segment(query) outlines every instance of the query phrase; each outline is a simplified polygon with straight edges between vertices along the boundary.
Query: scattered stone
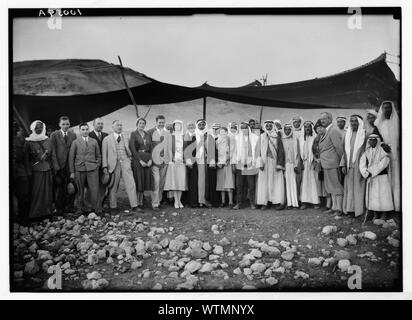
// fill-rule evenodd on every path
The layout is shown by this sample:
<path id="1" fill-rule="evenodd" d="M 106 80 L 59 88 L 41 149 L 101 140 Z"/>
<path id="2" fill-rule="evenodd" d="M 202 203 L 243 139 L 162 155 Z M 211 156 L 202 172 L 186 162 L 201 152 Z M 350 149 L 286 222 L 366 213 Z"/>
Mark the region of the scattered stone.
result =
<path id="1" fill-rule="evenodd" d="M 379 219 L 374 219 L 373 222 L 375 225 L 383 225 L 385 222 L 385 220 Z"/>
<path id="2" fill-rule="evenodd" d="M 163 246 L 161 247 L 163 248 L 167 248 L 169 245 L 169 238 L 163 238 L 159 243 L 159 245 Z"/>
<path id="3" fill-rule="evenodd" d="M 208 253 L 204 250 L 198 247 L 196 247 L 190 250 L 190 252 L 191 256 L 196 259 L 202 259 L 208 256 Z"/>
<path id="4" fill-rule="evenodd" d="M 36 261 L 34 260 L 32 260 L 28 262 L 25 264 L 24 270 L 24 273 L 29 275 L 33 275 L 40 271 L 40 269 Z"/>
<path id="5" fill-rule="evenodd" d="M 213 250 L 213 253 L 217 255 L 219 255 L 223 254 L 223 248 L 222 246 L 216 245 Z"/>
<path id="6" fill-rule="evenodd" d="M 342 250 L 337 250 L 339 251 L 335 251 L 334 258 L 338 260 L 343 260 L 348 259 L 346 260 L 350 259 L 350 253 L 348 251 Z"/>
<path id="7" fill-rule="evenodd" d="M 160 283 L 156 283 L 152 288 L 152 290 L 159 291 L 157 290 L 162 290 L 163 288 L 163 287 Z"/>
<path id="8" fill-rule="evenodd" d="M 322 264 L 323 260 L 324 259 L 318 258 L 309 258 L 308 260 L 308 264 L 314 266 L 318 266 Z"/>
<path id="9" fill-rule="evenodd" d="M 257 273 L 261 273 L 261 272 L 265 271 L 266 267 L 265 264 L 256 262 L 250 266 L 250 268 L 253 272 Z"/>
<path id="10" fill-rule="evenodd" d="M 293 259 L 294 257 L 294 253 L 292 251 L 286 250 L 288 251 L 284 251 L 281 255 L 282 259 L 289 261 Z"/>
<path id="11" fill-rule="evenodd" d="M 335 226 L 325 226 L 324 228 L 323 226 L 322 233 L 322 234 L 327 235 L 331 234 L 332 233 L 337 231 L 337 227 Z"/>
<path id="12" fill-rule="evenodd" d="M 361 233 L 361 237 L 362 237 L 372 240 L 376 240 L 377 237 L 376 234 L 370 231 L 363 231 L 365 232 Z"/>
<path id="13" fill-rule="evenodd" d="M 337 240 L 337 244 L 341 247 L 345 247 L 348 243 L 348 240 L 345 238 L 338 238 Z"/>
<path id="14" fill-rule="evenodd" d="M 310 276 L 306 273 L 302 271 L 297 270 L 296 272 L 295 270 L 295 274 L 294 278 L 296 279 L 300 278 L 304 279 L 308 279 L 309 277 Z"/>
<path id="15" fill-rule="evenodd" d="M 193 273 L 201 269 L 202 265 L 200 262 L 191 260 L 193 261 L 188 262 L 185 266 L 185 271 L 190 272 L 188 273 Z"/>
<path id="16" fill-rule="evenodd" d="M 170 250 L 175 252 L 179 251 L 184 247 L 184 243 L 178 240 L 171 240 L 169 244 L 169 248 Z"/>
<path id="17" fill-rule="evenodd" d="M 102 278 L 102 276 L 98 271 L 94 271 L 92 272 L 87 274 L 87 279 L 91 280 L 94 279 L 96 280 Z"/>
<path id="18" fill-rule="evenodd" d="M 252 249 L 250 253 L 250 255 L 251 255 L 256 258 L 261 258 L 262 256 L 262 252 L 258 249 Z"/>
<path id="19" fill-rule="evenodd" d="M 400 243 L 400 241 L 399 240 L 392 237 L 393 236 L 388 236 L 387 239 L 388 244 L 389 244 L 394 247 L 399 247 Z"/>
<path id="20" fill-rule="evenodd" d="M 270 286 L 276 285 L 278 282 L 278 280 L 277 279 L 273 277 L 270 277 L 266 279 L 265 282 Z"/>
<path id="21" fill-rule="evenodd" d="M 355 245 L 357 244 L 357 240 L 355 236 L 351 234 L 352 235 L 348 235 L 346 238 L 347 241 L 349 245 Z"/>
<path id="22" fill-rule="evenodd" d="M 347 272 L 350 266 L 351 265 L 349 260 L 345 259 L 341 259 L 343 260 L 339 260 L 338 264 L 338 268 L 343 272 Z"/>
<path id="23" fill-rule="evenodd" d="M 234 275 L 235 274 L 238 275 L 242 274 L 242 272 L 240 268 L 239 267 L 233 270 Z"/>
<path id="24" fill-rule="evenodd" d="M 97 217 L 96 213 L 92 212 L 88 215 L 88 219 L 91 220 L 96 219 L 98 216 Z"/>
<path id="25" fill-rule="evenodd" d="M 230 244 L 231 242 L 225 237 L 223 238 L 219 241 L 220 246 L 221 245 L 222 246 L 226 246 Z"/>
<path id="26" fill-rule="evenodd" d="M 201 273 L 208 273 L 212 271 L 214 270 L 212 269 L 214 269 L 212 264 L 208 262 L 206 262 L 206 263 L 202 265 L 201 269 L 198 271 Z"/>
<path id="27" fill-rule="evenodd" d="M 142 262 L 140 261 L 133 261 L 131 265 L 131 269 L 134 270 L 135 270 L 141 267 L 142 266 Z"/>
<path id="28" fill-rule="evenodd" d="M 212 246 L 207 242 L 203 243 L 203 249 L 207 251 L 208 251 L 212 250 Z"/>
<path id="29" fill-rule="evenodd" d="M 256 290 L 256 287 L 252 285 L 245 285 L 240 289 L 245 290 Z"/>

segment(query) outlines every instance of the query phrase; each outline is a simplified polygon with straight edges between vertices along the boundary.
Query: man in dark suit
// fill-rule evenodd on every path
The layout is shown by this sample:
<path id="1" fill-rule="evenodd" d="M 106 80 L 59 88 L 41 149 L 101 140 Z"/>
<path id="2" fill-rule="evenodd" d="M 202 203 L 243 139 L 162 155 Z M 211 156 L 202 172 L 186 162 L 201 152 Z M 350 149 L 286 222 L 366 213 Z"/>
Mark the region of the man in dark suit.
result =
<path id="1" fill-rule="evenodd" d="M 102 118 L 98 118 L 94 119 L 93 124 L 94 130 L 89 132 L 89 137 L 94 139 L 97 141 L 99 148 L 100 152 L 102 152 L 102 144 L 103 140 L 107 135 L 108 137 L 108 133 L 104 132 L 103 133 L 104 122 Z M 106 198 L 106 192 L 107 188 L 105 184 L 102 183 L 102 179 L 103 171 L 100 165 L 99 172 L 99 186 L 98 203 L 99 207 L 97 208 L 101 209 Z M 86 198 L 89 199 L 89 197 Z"/>
<path id="2" fill-rule="evenodd" d="M 89 137 L 93 138 L 93 139 L 97 140 L 100 151 L 102 150 L 102 142 L 105 137 L 109 135 L 103 131 L 104 123 L 102 118 L 96 118 L 93 122 L 93 124 L 94 130 L 89 132 Z"/>
<path id="3" fill-rule="evenodd" d="M 60 129 L 51 134 L 50 138 L 52 146 L 52 156 L 53 168 L 55 172 L 56 189 L 56 193 L 55 197 L 56 213 L 61 215 L 64 211 L 69 212 L 74 212 L 74 203 L 75 195 L 69 195 L 67 192 L 67 187 L 70 177 L 70 172 L 68 160 L 70 148 L 73 141 L 77 139 L 76 134 L 69 130 L 70 124 L 70 120 L 66 115 L 59 118 L 59 125 Z"/>
<path id="4" fill-rule="evenodd" d="M 99 169 L 101 165 L 101 153 L 97 141 L 89 137 L 89 127 L 87 123 L 83 123 L 79 125 L 80 134 L 81 136 L 74 141 L 71 146 L 69 156 L 70 178 L 75 179 L 79 189 L 78 202 L 78 208 L 77 213 L 85 213 L 85 205 L 84 198 L 86 185 L 87 185 L 87 189 L 90 196 L 92 206 L 95 210 L 96 214 L 101 214 L 101 209 L 98 198 L 99 192 Z"/>
<path id="5" fill-rule="evenodd" d="M 325 213 L 335 213 L 338 215 L 342 215 L 342 207 L 344 190 L 341 182 L 339 173 L 340 167 L 340 162 L 342 158 L 344 150 L 343 139 L 342 134 L 336 125 L 332 124 L 333 119 L 331 114 L 329 112 L 321 113 L 321 120 L 322 126 L 326 128 L 326 132 L 319 142 L 320 160 L 324 173 L 324 179 L 325 189 L 328 194 L 330 194 L 332 201 L 332 208 L 325 211 Z"/>

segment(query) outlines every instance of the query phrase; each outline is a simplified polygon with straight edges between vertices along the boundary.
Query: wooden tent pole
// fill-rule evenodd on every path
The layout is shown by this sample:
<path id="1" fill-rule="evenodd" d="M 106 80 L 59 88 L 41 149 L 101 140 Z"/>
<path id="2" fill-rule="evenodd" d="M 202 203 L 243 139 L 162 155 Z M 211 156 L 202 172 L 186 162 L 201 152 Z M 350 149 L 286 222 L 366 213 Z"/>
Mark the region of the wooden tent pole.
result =
<path id="1" fill-rule="evenodd" d="M 133 95 L 128 85 L 125 77 L 123 65 L 120 56 L 118 56 L 119 61 L 121 68 L 120 67 L 121 71 L 122 77 L 123 80 L 129 95 L 133 104 L 134 104 L 137 118 L 139 117 L 139 115 L 138 108 Z"/>
<path id="2" fill-rule="evenodd" d="M 204 97 L 203 100 L 203 119 L 206 120 L 206 101 L 207 97 Z"/>
<path id="3" fill-rule="evenodd" d="M 31 134 L 30 133 L 29 127 L 25 120 L 24 119 L 17 110 L 13 103 L 13 110 L 14 116 L 20 127 L 22 127 L 26 134 L 27 135 Z"/>

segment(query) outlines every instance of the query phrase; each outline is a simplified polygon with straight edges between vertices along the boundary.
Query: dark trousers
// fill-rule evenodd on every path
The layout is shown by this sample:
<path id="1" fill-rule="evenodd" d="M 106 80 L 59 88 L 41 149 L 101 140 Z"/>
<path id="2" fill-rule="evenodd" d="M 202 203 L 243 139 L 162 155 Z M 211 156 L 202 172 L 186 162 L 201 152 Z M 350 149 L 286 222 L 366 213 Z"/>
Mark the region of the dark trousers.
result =
<path id="1" fill-rule="evenodd" d="M 190 206 L 194 207 L 198 206 L 198 170 L 196 162 L 192 167 L 192 168 L 187 167 L 187 172 L 188 190 L 186 193 L 186 198 L 187 202 Z"/>
<path id="2" fill-rule="evenodd" d="M 236 170 L 236 200 L 238 205 L 242 202 L 243 196 L 244 187 L 246 184 L 247 188 L 247 193 L 249 197 L 250 203 L 255 203 L 255 181 L 256 175 L 242 175 L 242 171 L 237 169 Z"/>
<path id="3" fill-rule="evenodd" d="M 17 176 L 14 181 L 14 194 L 17 200 L 17 212 L 20 220 L 21 219 L 25 219 L 28 217 L 30 206 L 30 182 L 28 177 L 26 176 Z"/>
<path id="4" fill-rule="evenodd" d="M 76 181 L 78 185 L 78 209 L 86 211 L 85 198 L 85 189 L 87 185 L 87 194 L 90 199 L 92 208 L 97 212 L 95 213 L 100 213 L 101 209 L 99 205 L 99 171 L 100 170 L 96 169 L 92 171 L 76 171 L 75 173 Z"/>
<path id="5" fill-rule="evenodd" d="M 70 176 L 70 172 L 68 166 L 67 166 L 56 172 L 56 178 L 55 176 L 56 184 L 56 192 L 55 201 L 56 201 L 55 205 L 57 210 L 62 211 L 66 210 L 73 211 L 74 207 L 75 194 L 71 195 L 67 194 L 67 185 L 69 182 Z"/>

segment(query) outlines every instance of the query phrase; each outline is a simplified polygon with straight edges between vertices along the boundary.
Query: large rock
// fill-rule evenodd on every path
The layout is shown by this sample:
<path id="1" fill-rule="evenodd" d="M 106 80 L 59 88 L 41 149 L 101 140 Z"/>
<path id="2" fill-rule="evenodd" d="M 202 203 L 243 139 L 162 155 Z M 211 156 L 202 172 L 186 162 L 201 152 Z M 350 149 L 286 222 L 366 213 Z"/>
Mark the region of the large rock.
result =
<path id="1" fill-rule="evenodd" d="M 207 251 L 208 251 L 212 250 L 212 246 L 207 242 L 203 243 L 203 249 Z"/>
<path id="2" fill-rule="evenodd" d="M 334 258 L 337 260 L 350 259 L 350 253 L 348 251 L 342 250 L 336 250 L 334 254 Z"/>
<path id="3" fill-rule="evenodd" d="M 289 250 L 284 251 L 281 255 L 282 259 L 289 261 L 293 259 L 294 257 L 294 252 Z"/>
<path id="4" fill-rule="evenodd" d="M 390 236 L 387 237 L 388 244 L 389 244 L 394 247 L 399 247 L 400 243 L 400 241 L 399 240 L 394 238 Z"/>
<path id="5" fill-rule="evenodd" d="M 143 256 L 146 252 L 146 246 L 144 241 L 140 239 L 137 239 L 137 243 L 135 247 L 137 257 L 138 256 Z"/>
<path id="6" fill-rule="evenodd" d="M 202 265 L 201 269 L 198 271 L 201 273 L 208 273 L 212 271 L 214 270 L 212 269 L 214 269 L 212 264 L 208 262 L 206 262 L 206 263 Z"/>
<path id="7" fill-rule="evenodd" d="M 191 260 L 193 261 L 188 262 L 185 266 L 184 270 L 190 273 L 193 273 L 201 269 L 202 265 L 200 262 Z"/>
<path id="8" fill-rule="evenodd" d="M 352 235 L 348 235 L 346 238 L 347 241 L 349 245 L 355 245 L 357 244 L 357 240 L 355 236 L 351 234 Z"/>
<path id="9" fill-rule="evenodd" d="M 223 238 L 219 241 L 220 246 L 221 245 L 222 246 L 226 246 L 230 244 L 231 242 L 225 237 Z"/>
<path id="10" fill-rule="evenodd" d="M 83 254 L 87 252 L 92 245 L 94 244 L 92 240 L 88 238 L 83 241 L 84 242 L 79 242 L 77 245 L 77 250 L 81 253 Z"/>
<path id="11" fill-rule="evenodd" d="M 175 240 L 171 240 L 169 244 L 169 248 L 170 250 L 175 252 L 179 251 L 184 247 L 184 243 L 181 241 L 174 239 Z"/>
<path id="12" fill-rule="evenodd" d="M 208 253 L 204 250 L 198 247 L 192 248 L 190 253 L 193 258 L 198 259 L 202 259 L 208 256 Z"/>
<path id="13" fill-rule="evenodd" d="M 250 266 L 250 268 L 253 272 L 258 273 L 264 272 L 266 268 L 265 264 L 257 262 L 256 262 Z"/>
<path id="14" fill-rule="evenodd" d="M 40 268 L 35 260 L 32 260 L 28 262 L 25 264 L 24 270 L 24 273 L 29 275 L 33 275 L 40 271 Z"/>
<path id="15" fill-rule="evenodd" d="M 223 247 L 219 245 L 216 245 L 213 250 L 213 253 L 217 255 L 219 255 L 223 254 Z"/>
<path id="16" fill-rule="evenodd" d="M 339 260 L 338 264 L 338 268 L 343 272 L 347 272 L 350 266 L 351 265 L 349 260 L 347 259 L 341 259 L 343 260 Z"/>
<path id="17" fill-rule="evenodd" d="M 92 272 L 87 274 L 87 279 L 91 280 L 94 279 L 96 280 L 102 278 L 102 276 L 98 271 L 94 271 Z"/>
<path id="18" fill-rule="evenodd" d="M 376 240 L 377 237 L 376 234 L 370 231 L 364 231 L 362 234 L 363 237 L 367 239 L 374 240 Z"/>
<path id="19" fill-rule="evenodd" d="M 322 233 L 322 234 L 327 235 L 331 234 L 332 233 L 337 231 L 337 227 L 335 226 L 325 226 L 324 228 L 323 226 Z"/>
<path id="20" fill-rule="evenodd" d="M 266 279 L 265 282 L 270 286 L 276 285 L 278 282 L 278 280 L 277 279 L 273 277 L 270 277 Z"/>
<path id="21" fill-rule="evenodd" d="M 261 248 L 261 251 L 267 254 L 272 257 L 275 256 L 280 255 L 281 253 L 279 249 L 273 246 L 265 245 L 264 244 Z"/>
<path id="22" fill-rule="evenodd" d="M 345 247 L 348 243 L 347 239 L 343 238 L 338 238 L 337 240 L 337 244 L 341 247 Z"/>
<path id="23" fill-rule="evenodd" d="M 309 258 L 308 260 L 308 264 L 314 266 L 318 266 L 322 264 L 323 260 L 324 259 L 316 258 Z"/>
<path id="24" fill-rule="evenodd" d="M 256 258 L 261 258 L 262 256 L 262 252 L 258 249 L 252 249 L 250 253 L 250 255 L 251 255 Z"/>

